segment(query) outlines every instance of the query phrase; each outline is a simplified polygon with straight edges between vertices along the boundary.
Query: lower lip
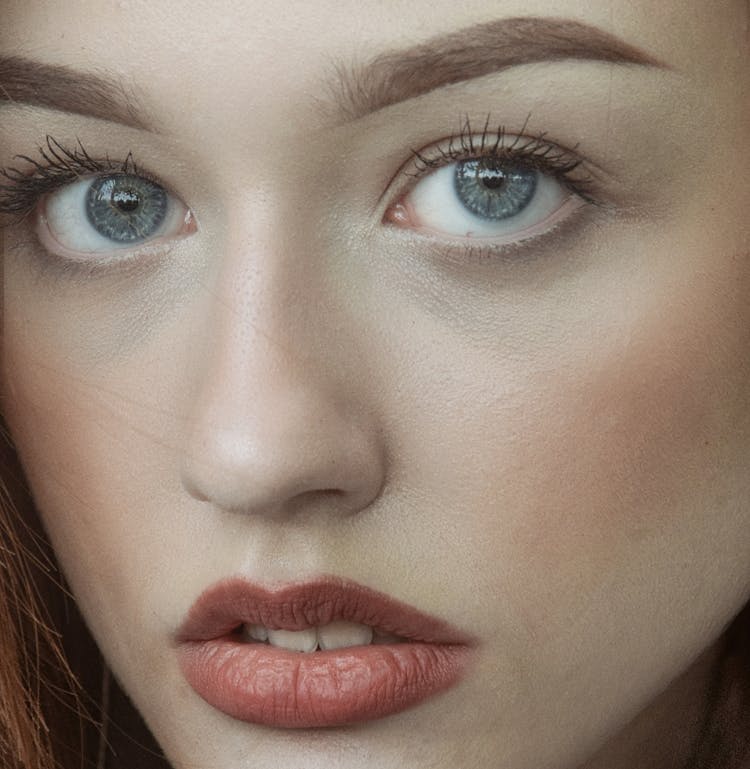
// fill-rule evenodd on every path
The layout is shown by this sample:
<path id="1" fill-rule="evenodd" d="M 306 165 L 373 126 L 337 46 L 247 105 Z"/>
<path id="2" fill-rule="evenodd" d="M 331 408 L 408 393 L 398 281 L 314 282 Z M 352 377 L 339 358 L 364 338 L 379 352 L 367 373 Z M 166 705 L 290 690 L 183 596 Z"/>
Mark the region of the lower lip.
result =
<path id="1" fill-rule="evenodd" d="M 470 661 L 470 650 L 467 646 L 411 642 L 372 645 L 304 653 L 285 650 L 261 643 L 243 643 L 227 637 L 206 641 L 185 643 L 180 648 L 179 661 L 182 672 L 190 686 L 208 703 L 223 713 L 245 722 L 284 728 L 334 727 L 376 719 L 403 711 L 457 684 L 464 676 Z"/>

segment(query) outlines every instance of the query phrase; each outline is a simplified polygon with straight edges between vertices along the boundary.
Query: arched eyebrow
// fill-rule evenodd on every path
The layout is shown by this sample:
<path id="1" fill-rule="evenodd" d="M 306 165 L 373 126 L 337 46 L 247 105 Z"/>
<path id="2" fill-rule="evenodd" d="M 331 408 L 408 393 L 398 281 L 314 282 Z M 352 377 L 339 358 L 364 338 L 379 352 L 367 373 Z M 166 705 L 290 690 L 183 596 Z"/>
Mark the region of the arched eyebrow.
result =
<path id="1" fill-rule="evenodd" d="M 329 85 L 334 109 L 343 119 L 354 120 L 393 104 L 411 99 L 455 83 L 467 81 L 516 66 L 544 61 L 585 60 L 671 69 L 654 56 L 597 27 L 573 20 L 541 17 L 520 17 L 492 20 L 432 38 L 412 48 L 383 53 L 361 66 L 334 62 Z"/>
<path id="2" fill-rule="evenodd" d="M 137 94 L 128 90 L 114 75 L 80 71 L 64 65 L 48 64 L 20 56 L 0 56 L 0 104 L 16 103 L 35 106 L 87 116 L 143 130 L 155 130 L 142 107 L 138 106 Z"/>
<path id="3" fill-rule="evenodd" d="M 538 17 L 496 19 L 437 36 L 413 47 L 381 53 L 363 65 L 334 62 L 331 75 L 324 85 L 331 98 L 326 110 L 332 108 L 341 120 L 353 120 L 396 103 L 408 100 L 445 86 L 479 77 L 515 66 L 536 62 L 574 59 L 668 68 L 650 54 L 599 28 L 573 20 Z M 115 75 L 80 71 L 64 65 L 48 64 L 24 57 L 0 55 L 0 103 L 20 103 L 87 116 L 157 133 L 157 127 L 139 104 L 136 91 L 127 89 Z"/>

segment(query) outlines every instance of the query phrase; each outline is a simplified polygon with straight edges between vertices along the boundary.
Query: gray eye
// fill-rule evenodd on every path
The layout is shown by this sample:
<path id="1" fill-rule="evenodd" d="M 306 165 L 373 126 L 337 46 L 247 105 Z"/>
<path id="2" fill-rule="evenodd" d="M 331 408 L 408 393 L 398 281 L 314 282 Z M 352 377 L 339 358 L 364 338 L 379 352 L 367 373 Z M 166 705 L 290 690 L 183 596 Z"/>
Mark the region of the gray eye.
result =
<path id="1" fill-rule="evenodd" d="M 164 222 L 168 212 L 168 196 L 163 188 L 143 178 L 126 174 L 118 174 L 94 179 L 86 196 L 85 209 L 87 218 L 92 227 L 102 236 L 118 244 L 135 244 L 154 236 Z"/>
<path id="2" fill-rule="evenodd" d="M 103 175 L 83 176 L 51 192 L 41 200 L 37 220 L 37 235 L 42 245 L 50 254 L 73 261 L 122 261 L 121 255 L 141 256 L 147 248 L 151 254 L 168 248 L 172 242 L 190 235 L 197 231 L 196 221 L 190 209 L 178 198 L 157 183 L 137 174 L 117 172 Z"/>
<path id="3" fill-rule="evenodd" d="M 509 219 L 521 213 L 533 200 L 537 187 L 537 171 L 492 158 L 481 158 L 462 161 L 455 164 L 454 186 L 456 194 L 461 203 L 473 214 L 485 220 L 498 221 Z"/>
<path id="4" fill-rule="evenodd" d="M 421 175 L 402 200 L 394 225 L 417 231 L 434 240 L 444 236 L 469 240 L 485 239 L 495 245 L 510 244 L 531 239 L 542 234 L 586 203 L 583 197 L 578 195 L 559 178 L 557 170 L 543 171 L 533 162 L 524 162 L 513 158 L 486 156 L 462 159 L 442 165 L 435 170 Z"/>

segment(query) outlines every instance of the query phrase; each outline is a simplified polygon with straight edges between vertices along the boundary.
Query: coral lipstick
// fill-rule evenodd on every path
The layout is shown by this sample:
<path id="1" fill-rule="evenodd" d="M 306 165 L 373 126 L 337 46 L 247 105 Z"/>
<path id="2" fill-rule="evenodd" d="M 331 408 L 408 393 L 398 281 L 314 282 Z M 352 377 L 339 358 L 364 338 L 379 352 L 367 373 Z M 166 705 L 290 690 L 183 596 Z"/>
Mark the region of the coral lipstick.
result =
<path id="1" fill-rule="evenodd" d="M 225 580 L 207 589 L 194 604 L 176 635 L 179 666 L 188 683 L 205 701 L 227 715 L 248 722 L 284 728 L 333 727 L 375 719 L 403 711 L 457 684 L 467 673 L 478 640 L 438 619 L 361 585 L 340 578 L 329 577 L 270 590 L 242 578 Z M 324 626 L 339 619 L 371 626 L 376 633 L 402 637 L 406 641 L 355 646 L 299 653 L 259 642 L 246 643 L 240 631 L 244 626 L 261 625 L 271 630 L 297 631 Z"/>

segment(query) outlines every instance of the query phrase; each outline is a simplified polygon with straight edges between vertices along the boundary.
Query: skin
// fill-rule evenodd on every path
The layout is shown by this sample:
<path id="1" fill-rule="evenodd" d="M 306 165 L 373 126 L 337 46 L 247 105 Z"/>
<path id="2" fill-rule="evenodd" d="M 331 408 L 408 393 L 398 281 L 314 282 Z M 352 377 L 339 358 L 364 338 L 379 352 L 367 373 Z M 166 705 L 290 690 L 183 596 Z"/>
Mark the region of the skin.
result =
<path id="1" fill-rule="evenodd" d="M 163 2 L 6 3 L 0 51 L 32 53 L 47 62 L 111 69 L 134 85 L 161 128 L 159 135 L 41 109 L 1 108 L 0 166 L 43 143 L 46 133 L 70 144 L 79 136 L 90 153 L 123 158 L 132 149 L 140 166 L 160 175 L 195 214 L 198 231 L 127 270 L 68 276 L 49 266 L 27 223 L 5 230 L 2 406 L 47 531 L 92 632 L 115 673 L 176 769 L 195 767 L 571 769 L 684 766 L 691 751 L 720 634 L 750 598 L 750 301 L 750 153 L 747 9 L 744 3 L 542 0 L 393 2 L 313 3 Z M 169 639 L 204 587 L 235 573 L 262 580 L 301 580 L 325 573 L 347 576 L 475 633 L 482 639 L 472 671 L 458 687 L 401 714 L 342 729 L 297 732 L 244 724 L 213 709 L 187 687 Z M 388 229 L 374 203 L 399 200 L 394 177 L 413 147 L 432 145 L 455 130 L 457 113 L 470 112 L 481 127 L 488 111 L 517 133 L 525 121 L 606 170 L 599 194 L 609 203 L 504 262 L 448 252 L 439 235 Z M 353 123 L 333 124 L 316 103 L 330 55 L 357 61 L 481 21 L 520 15 L 570 17 L 598 26 L 664 61 L 668 70 L 576 61 L 519 67 L 401 104 Z"/>

